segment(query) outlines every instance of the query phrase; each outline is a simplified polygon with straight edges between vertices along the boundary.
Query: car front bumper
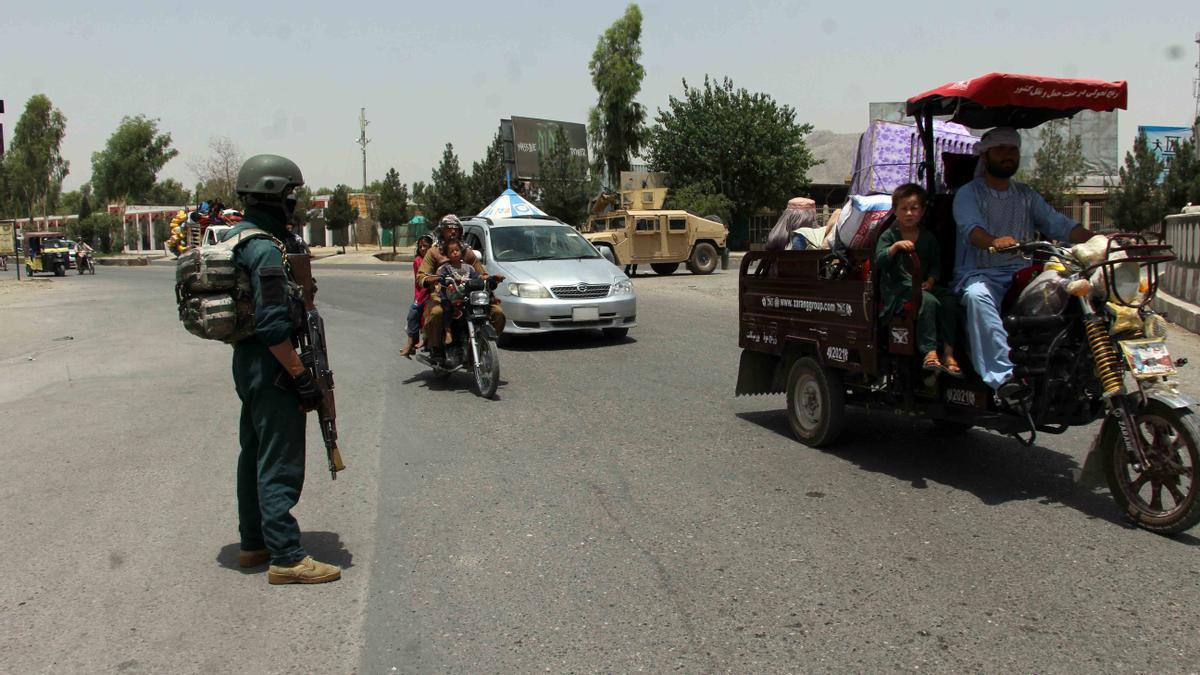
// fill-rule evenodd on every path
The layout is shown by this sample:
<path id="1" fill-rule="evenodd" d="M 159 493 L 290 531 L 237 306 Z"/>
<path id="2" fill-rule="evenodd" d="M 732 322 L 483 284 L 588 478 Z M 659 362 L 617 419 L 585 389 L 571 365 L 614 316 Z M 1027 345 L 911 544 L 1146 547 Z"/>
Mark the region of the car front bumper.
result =
<path id="1" fill-rule="evenodd" d="M 507 319 L 504 332 L 514 334 L 528 334 L 570 330 L 636 327 L 636 298 L 633 294 L 592 299 L 524 298 L 508 295 L 500 296 L 502 309 Z"/>

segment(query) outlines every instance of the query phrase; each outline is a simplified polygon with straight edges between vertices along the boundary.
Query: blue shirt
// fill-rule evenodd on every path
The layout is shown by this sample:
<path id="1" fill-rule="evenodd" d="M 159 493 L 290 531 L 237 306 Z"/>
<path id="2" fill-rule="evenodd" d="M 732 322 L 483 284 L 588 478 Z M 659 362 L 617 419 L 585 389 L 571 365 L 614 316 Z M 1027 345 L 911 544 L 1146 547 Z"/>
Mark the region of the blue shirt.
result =
<path id="1" fill-rule="evenodd" d="M 981 274 L 996 282 L 1007 286 L 1013 273 L 1029 264 L 1025 259 L 1009 254 L 994 254 L 970 244 L 969 233 L 978 226 L 994 237 L 1011 236 L 1021 242 L 1035 241 L 1037 232 L 1049 240 L 1068 241 L 1071 232 L 1078 224 L 1052 208 L 1036 191 L 1024 184 L 1011 180 L 1007 191 L 997 191 L 987 187 L 984 177 L 978 177 L 958 190 L 953 203 L 953 215 L 957 225 L 954 289 L 960 291 L 969 277 Z"/>

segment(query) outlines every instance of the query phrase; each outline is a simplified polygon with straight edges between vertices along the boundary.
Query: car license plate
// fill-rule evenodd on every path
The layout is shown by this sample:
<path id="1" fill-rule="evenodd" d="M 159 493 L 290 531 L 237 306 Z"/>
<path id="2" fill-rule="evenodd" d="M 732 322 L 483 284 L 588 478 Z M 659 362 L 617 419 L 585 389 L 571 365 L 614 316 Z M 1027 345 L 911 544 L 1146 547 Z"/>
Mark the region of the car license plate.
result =
<path id="1" fill-rule="evenodd" d="M 593 321 L 597 321 L 599 318 L 599 307 L 577 307 L 572 309 L 572 320 L 576 322 Z"/>
<path id="2" fill-rule="evenodd" d="M 1160 339 L 1141 339 L 1139 340 L 1121 340 L 1120 345 L 1127 364 L 1132 374 L 1138 379 L 1171 375 L 1177 373 L 1164 341 Z"/>

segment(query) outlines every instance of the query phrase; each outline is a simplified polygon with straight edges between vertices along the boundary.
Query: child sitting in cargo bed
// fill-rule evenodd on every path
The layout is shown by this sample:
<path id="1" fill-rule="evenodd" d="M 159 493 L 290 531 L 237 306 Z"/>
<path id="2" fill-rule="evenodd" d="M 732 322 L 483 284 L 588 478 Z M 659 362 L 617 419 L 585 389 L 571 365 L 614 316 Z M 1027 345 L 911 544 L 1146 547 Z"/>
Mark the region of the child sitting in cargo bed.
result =
<path id="1" fill-rule="evenodd" d="M 921 228 L 928 201 L 927 192 L 919 185 L 908 183 L 895 188 L 892 197 L 893 225 L 881 234 L 876 245 L 875 261 L 880 271 L 880 283 L 883 305 L 881 317 L 892 316 L 902 311 L 912 296 L 912 279 L 906 259 L 908 252 L 913 252 L 918 259 L 922 276 L 922 300 L 916 323 L 918 349 L 924 354 L 923 368 L 932 371 L 940 370 L 961 378 L 962 373 L 954 353 L 958 314 L 957 298 L 949 289 L 935 285 L 940 275 L 940 249 L 933 233 Z M 940 359 L 937 348 L 939 342 L 943 345 Z"/>

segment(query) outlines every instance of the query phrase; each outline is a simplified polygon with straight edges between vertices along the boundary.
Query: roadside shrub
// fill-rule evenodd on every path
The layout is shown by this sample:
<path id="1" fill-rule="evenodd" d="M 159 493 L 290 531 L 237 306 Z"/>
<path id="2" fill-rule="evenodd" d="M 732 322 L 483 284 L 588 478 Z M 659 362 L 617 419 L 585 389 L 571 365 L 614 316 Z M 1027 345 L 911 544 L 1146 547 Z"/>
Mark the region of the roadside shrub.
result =
<path id="1" fill-rule="evenodd" d="M 681 209 L 702 217 L 715 214 L 719 216 L 727 226 L 731 223 L 731 216 L 734 204 L 730 198 L 718 192 L 714 185 L 704 182 L 699 182 L 693 184 L 671 189 L 665 207 L 671 209 Z"/>
<path id="2" fill-rule="evenodd" d="M 75 223 L 79 239 L 90 243 L 100 251 L 108 253 L 119 253 L 124 246 L 121 219 L 116 215 L 104 213 L 95 213 Z"/>

